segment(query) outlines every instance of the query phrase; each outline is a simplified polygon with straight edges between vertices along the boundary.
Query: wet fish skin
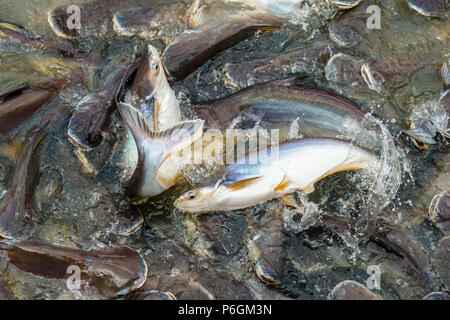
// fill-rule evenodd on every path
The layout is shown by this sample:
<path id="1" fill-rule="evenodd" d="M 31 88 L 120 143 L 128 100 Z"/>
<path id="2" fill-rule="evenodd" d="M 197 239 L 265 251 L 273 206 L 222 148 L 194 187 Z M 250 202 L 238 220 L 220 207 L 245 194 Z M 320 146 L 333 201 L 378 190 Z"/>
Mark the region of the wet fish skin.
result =
<path id="1" fill-rule="evenodd" d="M 405 0 L 411 9 L 417 13 L 429 17 L 448 17 L 448 0 Z"/>
<path id="2" fill-rule="evenodd" d="M 10 293 L 8 289 L 6 289 L 0 282 L 0 301 L 5 300 L 16 300 L 16 298 Z"/>
<path id="3" fill-rule="evenodd" d="M 74 146 L 86 150 L 91 150 L 100 145 L 103 141 L 103 133 L 108 130 L 111 122 L 111 115 L 116 107 L 116 98 L 125 81 L 137 68 L 137 63 L 133 63 L 129 65 L 125 63 L 121 66 L 111 75 L 102 80 L 105 85 L 104 89 L 86 96 L 77 104 L 75 113 L 71 117 L 68 127 L 68 138 Z"/>
<path id="4" fill-rule="evenodd" d="M 344 134 L 353 139 L 355 128 L 359 128 L 361 123 L 366 115 L 355 103 L 341 96 L 317 89 L 297 85 L 295 79 L 287 79 L 289 80 L 273 81 L 249 87 L 238 92 L 228 97 L 210 102 L 193 106 L 190 110 L 193 116 L 205 120 L 205 125 L 209 128 L 224 130 L 229 128 L 238 116 L 245 117 L 244 121 L 256 122 L 260 120 L 260 126 L 265 129 L 280 129 L 280 137 L 281 141 L 285 140 L 292 122 L 298 118 L 301 125 L 302 133 L 314 137 L 338 137 Z M 357 137 L 357 142 L 364 147 L 373 148 L 375 144 L 374 139 L 369 132 Z"/>
<path id="5" fill-rule="evenodd" d="M 22 270 L 31 274 L 51 279 L 66 279 L 68 276 L 68 266 L 78 266 L 81 271 L 81 281 L 86 283 L 87 286 L 93 286 L 102 294 L 107 298 L 123 296 L 140 287 L 144 284 L 147 274 L 147 266 L 144 260 L 138 252 L 125 246 L 121 246 L 104 248 L 93 248 L 89 250 L 82 250 L 57 246 L 35 241 L 18 241 L 0 240 L 0 251 L 4 251 L 10 263 Z"/>
<path id="6" fill-rule="evenodd" d="M 55 33 L 57 35 L 62 38 L 72 40 L 90 36 L 98 32 L 105 23 L 109 23 L 115 13 L 121 9 L 142 3 L 146 1 L 132 0 L 127 1 L 115 0 L 96 0 L 80 3 L 77 2 L 66 5 L 59 6 L 51 10 L 47 14 L 47 19 L 50 26 Z M 81 25 L 79 30 L 75 28 L 71 30 L 68 26 L 67 22 L 74 12 L 68 12 L 68 7 L 74 5 L 79 6 L 81 15 L 80 19 Z"/>
<path id="7" fill-rule="evenodd" d="M 268 13 L 250 12 L 245 11 L 232 16 L 219 17 L 205 23 L 194 30 L 187 30 L 173 41 L 166 49 L 163 54 L 163 61 L 170 78 L 176 81 L 182 80 L 192 73 L 216 54 L 250 37 L 259 29 L 269 29 L 278 28 L 284 20 Z"/>
<path id="8" fill-rule="evenodd" d="M 266 82 L 272 80 L 286 78 L 287 75 L 294 76 L 297 74 L 309 74 L 313 73 L 314 68 L 318 68 L 322 69 L 325 61 L 329 58 L 332 50 L 335 45 L 331 42 L 321 41 L 313 44 L 304 48 L 299 48 L 260 59 L 233 64 L 225 64 L 225 74 L 227 78 L 226 82 L 234 87 L 243 88 L 259 83 Z"/>
<path id="9" fill-rule="evenodd" d="M 346 280 L 337 284 L 330 294 L 334 300 L 383 300 L 380 296 L 370 291 L 367 287 L 360 283 L 352 280 Z"/>
<path id="10" fill-rule="evenodd" d="M 44 131 L 48 123 L 43 126 L 34 126 L 26 135 L 22 146 L 16 161 L 14 172 L 7 192 L 0 201 L 0 236 L 10 239 L 25 239 L 29 237 L 33 231 L 37 219 L 34 208 L 34 188 L 36 184 L 39 168 L 36 157 L 37 150 L 43 138 Z"/>
<path id="11" fill-rule="evenodd" d="M 57 95 L 57 94 L 63 87 L 66 81 L 58 79 L 50 82 L 27 85 L 27 84 L 0 96 L 0 134 L 5 134 L 27 119 L 38 110 Z"/>
<path id="12" fill-rule="evenodd" d="M 174 183 L 170 181 L 165 181 L 158 171 L 165 160 L 175 153 L 188 146 L 201 136 L 203 132 L 203 120 L 198 120 L 181 122 L 173 127 L 165 131 L 154 133 L 144 117 L 139 111 L 131 105 L 124 103 L 120 103 L 118 107 L 119 111 L 132 133 L 136 143 L 138 151 L 138 161 L 136 169 L 127 187 L 127 193 L 133 197 L 150 197 L 155 196 L 165 191 Z"/>
<path id="13" fill-rule="evenodd" d="M 226 167 L 223 180 L 220 180 L 214 185 L 189 191 L 175 201 L 175 206 L 179 211 L 195 213 L 236 210 L 253 206 L 265 202 L 274 198 L 283 197 L 298 190 L 303 190 L 308 193 L 313 192 L 315 183 L 325 177 L 338 171 L 363 169 L 378 163 L 378 159 L 369 151 L 360 147 L 353 146 L 348 142 L 343 140 L 326 138 L 310 138 L 312 139 L 294 140 L 280 145 L 278 153 L 272 146 L 266 155 L 266 150 L 245 157 L 245 164 L 236 163 Z M 329 158 L 332 153 L 333 158 Z"/>
<path id="14" fill-rule="evenodd" d="M 166 77 L 160 55 L 155 47 L 149 45 L 146 54 L 139 67 L 135 78 L 131 86 L 129 93 L 126 98 L 126 102 L 134 106 L 144 114 L 151 127 L 152 131 L 156 132 L 166 130 L 174 126 L 182 120 L 182 116 L 179 102 Z"/>
<path id="15" fill-rule="evenodd" d="M 40 36 L 34 34 L 28 30 L 19 26 L 4 22 L 0 22 L 0 39 L 5 38 L 9 38 L 17 40 L 21 45 L 26 45 L 36 50 L 57 53 L 67 57 L 74 58 L 78 58 L 82 57 L 86 55 L 86 53 L 77 50 L 70 45 L 64 44 L 54 41 L 50 39 L 46 39 Z"/>
<path id="16" fill-rule="evenodd" d="M 150 41 L 160 37 L 167 43 L 174 36 L 182 33 L 185 29 L 186 25 L 184 20 L 180 19 L 188 10 L 188 5 L 183 2 L 177 2 L 175 3 L 163 3 L 153 7 L 147 8 L 128 8 L 115 13 L 113 20 L 113 27 L 115 32 L 120 36 L 131 37 L 136 36 L 145 40 Z"/>

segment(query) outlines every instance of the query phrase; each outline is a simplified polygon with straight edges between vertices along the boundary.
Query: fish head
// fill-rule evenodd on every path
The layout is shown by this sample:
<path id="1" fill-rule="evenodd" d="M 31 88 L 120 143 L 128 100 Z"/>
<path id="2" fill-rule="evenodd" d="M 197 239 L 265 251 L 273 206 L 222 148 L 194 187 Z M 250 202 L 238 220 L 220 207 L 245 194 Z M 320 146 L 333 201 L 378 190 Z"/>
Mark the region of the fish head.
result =
<path id="1" fill-rule="evenodd" d="M 214 199 L 217 191 L 217 187 L 204 187 L 188 191 L 177 199 L 174 204 L 177 209 L 183 212 L 192 213 L 199 213 L 203 212 L 214 211 L 213 207 L 215 203 Z"/>
<path id="2" fill-rule="evenodd" d="M 149 45 L 148 48 L 147 53 L 141 65 L 138 70 L 136 77 L 131 90 L 133 95 L 137 95 L 140 99 L 146 101 L 152 98 L 159 90 L 167 80 L 165 74 L 161 59 L 159 54 L 155 47 Z"/>

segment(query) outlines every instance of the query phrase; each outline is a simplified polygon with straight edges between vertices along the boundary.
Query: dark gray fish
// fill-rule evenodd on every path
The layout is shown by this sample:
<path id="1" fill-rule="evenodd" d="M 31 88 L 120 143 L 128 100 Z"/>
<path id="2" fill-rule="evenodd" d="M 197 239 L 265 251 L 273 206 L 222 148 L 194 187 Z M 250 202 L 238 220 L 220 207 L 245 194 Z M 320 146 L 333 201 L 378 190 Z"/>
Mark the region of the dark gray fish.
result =
<path id="1" fill-rule="evenodd" d="M 37 150 L 42 140 L 47 123 L 43 126 L 35 126 L 26 135 L 15 165 L 14 173 L 11 180 L 8 191 L 0 200 L 0 236 L 11 239 L 25 239 L 29 237 L 33 231 L 37 218 L 35 213 L 34 196 L 34 190 L 39 169 L 36 156 Z"/>
<path id="2" fill-rule="evenodd" d="M 423 298 L 423 300 L 450 300 L 450 295 L 444 292 L 432 292 Z"/>
<path id="3" fill-rule="evenodd" d="M 444 286 L 446 292 L 450 290 L 450 262 L 449 264 L 450 258 L 450 236 L 446 236 L 440 240 L 438 245 L 434 251 L 433 262 L 434 260 L 434 266 L 437 273 Z"/>
<path id="4" fill-rule="evenodd" d="M 149 41 L 156 39 L 160 39 L 167 43 L 185 30 L 186 26 L 185 19 L 180 19 L 180 17 L 184 17 L 189 8 L 188 4 L 181 1 L 173 3 L 164 3 L 148 8 L 127 8 L 116 13 L 113 18 L 114 30 L 119 36 L 131 37 L 136 36 L 142 39 Z"/>
<path id="5" fill-rule="evenodd" d="M 352 280 L 345 280 L 336 285 L 336 287 L 332 290 L 331 295 L 332 299 L 337 300 L 382 300 L 382 298 L 378 295 L 369 290 L 367 287 L 360 283 Z"/>
<path id="6" fill-rule="evenodd" d="M 105 28 L 103 27 L 110 25 L 113 15 L 118 11 L 127 7 L 139 5 L 146 2 L 142 0 L 130 0 L 126 1 L 116 0 L 95 0 L 81 3 L 77 3 L 77 2 L 66 5 L 59 6 L 48 12 L 48 21 L 55 34 L 62 38 L 69 39 L 83 38 L 93 35 L 98 35 L 98 32 L 104 32 Z M 70 27 L 68 25 L 68 20 L 72 21 L 74 14 L 78 12 L 73 10 L 74 6 L 79 7 L 80 19 L 79 29 Z"/>
<path id="7" fill-rule="evenodd" d="M 21 45 L 25 45 L 36 50 L 48 52 L 61 54 L 67 57 L 80 57 L 84 55 L 84 53 L 76 50 L 76 49 L 69 45 L 65 44 L 49 39 L 44 38 L 35 34 L 28 30 L 19 26 L 4 22 L 0 22 L 0 40 L 7 38 L 16 41 Z"/>
<path id="8" fill-rule="evenodd" d="M 16 300 L 16 299 L 9 291 L 9 290 L 4 287 L 0 281 L 0 301 L 3 300 Z"/>
<path id="9" fill-rule="evenodd" d="M 420 14 L 429 17 L 448 17 L 448 0 L 405 0 L 411 9 Z"/>
<path id="10" fill-rule="evenodd" d="M 136 69 L 138 65 L 131 57 L 131 61 L 126 61 L 117 67 L 112 73 L 102 77 L 100 81 L 103 88 L 96 92 L 90 94 L 86 96 L 77 104 L 75 113 L 71 117 L 68 127 L 68 137 L 73 145 L 84 150 L 90 150 L 100 145 L 103 140 L 103 135 L 110 127 L 112 111 L 116 108 L 116 98 L 124 83 Z"/>
<path id="11" fill-rule="evenodd" d="M 148 291 L 140 292 L 133 295 L 131 299 L 134 300 L 177 300 L 175 296 L 175 295 L 170 292 L 165 292 L 154 290 L 150 290 Z"/>
<path id="12" fill-rule="evenodd" d="M 339 8 L 344 9 L 350 9 L 358 5 L 361 1 L 362 0 L 331 0 L 331 3 Z"/>
<path id="13" fill-rule="evenodd" d="M 341 96 L 317 89 L 297 85 L 295 78 L 281 81 L 273 81 L 249 87 L 225 98 L 194 106 L 191 110 L 194 116 L 205 120 L 205 124 L 208 128 L 224 130 L 236 125 L 236 119 L 240 120 L 238 124 L 253 128 L 257 122 L 263 129 L 280 129 L 280 141 L 285 141 L 290 133 L 292 125 L 296 120 L 302 134 L 313 137 L 337 137 L 342 135 L 352 139 L 358 130 L 366 114 L 354 103 Z M 359 145 L 373 148 L 374 144 L 372 134 L 367 133 L 355 135 Z"/>
<path id="14" fill-rule="evenodd" d="M 389 92 L 399 88 L 405 86 L 413 75 L 428 65 L 433 63 L 428 57 L 416 56 L 415 55 L 406 57 L 402 56 L 401 57 L 393 56 L 381 58 L 367 62 L 362 66 L 361 71 L 363 77 L 368 87 L 373 90 L 380 93 Z"/>
<path id="15" fill-rule="evenodd" d="M 380 223 L 372 235 L 370 239 L 390 252 L 402 259 L 403 263 L 407 270 L 408 274 L 416 278 L 420 283 L 429 288 L 433 286 L 432 280 L 429 274 L 430 269 L 429 258 L 422 248 L 419 247 L 406 233 L 399 230 L 395 230 L 391 227 L 384 223 Z"/>
<path id="16" fill-rule="evenodd" d="M 316 42 L 304 48 L 300 48 L 274 55 L 266 58 L 243 62 L 235 64 L 227 64 L 225 67 L 225 73 L 227 78 L 226 82 L 234 87 L 243 88 L 259 83 L 285 78 L 288 76 L 292 76 L 306 74 L 313 74 L 323 69 L 325 63 L 329 58 L 334 45 L 332 43 L 323 41 L 324 42 Z"/>
<path id="17" fill-rule="evenodd" d="M 244 10 L 235 14 L 218 16 L 204 23 L 197 21 L 195 26 L 191 25 L 195 30 L 187 30 L 173 41 L 166 49 L 163 54 L 163 60 L 168 74 L 173 80 L 177 81 L 182 80 L 218 53 L 250 37 L 258 30 L 271 30 L 279 28 L 283 21 L 283 19 L 267 11 L 249 10 Z M 201 8 L 191 12 L 194 17 L 196 15 L 201 17 Z"/>
<path id="18" fill-rule="evenodd" d="M 138 252 L 127 247 L 122 246 L 103 248 L 95 248 L 88 250 L 82 250 L 51 245 L 40 242 L 30 241 L 18 241 L 0 240 L 0 248 L 5 254 L 10 263 L 19 269 L 37 276 L 53 279 L 67 279 L 71 275 L 70 266 L 78 267 L 81 272 L 81 292 L 90 290 L 89 287 L 94 287 L 103 295 L 108 298 L 125 295 L 139 288 L 144 284 L 147 274 L 147 266 L 144 260 Z"/>
<path id="19" fill-rule="evenodd" d="M 65 84 L 65 80 L 56 80 L 44 83 L 32 84 L 25 84 L 0 96 L 0 134 L 5 134 L 27 119 L 48 102 L 55 97 Z"/>
<path id="20" fill-rule="evenodd" d="M 450 231 L 450 191 L 445 193 L 440 193 L 435 196 L 430 203 L 429 212 L 430 219 L 436 224 L 442 227 L 444 231 Z"/>

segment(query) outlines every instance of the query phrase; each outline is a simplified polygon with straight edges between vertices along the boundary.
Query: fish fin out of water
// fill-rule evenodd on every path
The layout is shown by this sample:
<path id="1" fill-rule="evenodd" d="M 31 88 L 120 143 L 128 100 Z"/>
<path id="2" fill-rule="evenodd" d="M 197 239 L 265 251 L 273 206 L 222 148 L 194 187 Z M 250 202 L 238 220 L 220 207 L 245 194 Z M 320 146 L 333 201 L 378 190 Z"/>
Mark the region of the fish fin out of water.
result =
<path id="1" fill-rule="evenodd" d="M 347 171 L 364 169 L 368 167 L 368 166 L 367 162 L 363 161 L 359 162 L 354 162 L 348 165 L 340 167 L 336 167 L 335 169 L 330 171 L 309 185 L 301 189 L 303 190 L 308 194 L 309 194 L 315 191 L 314 184 L 319 181 L 333 174 L 340 172 Z"/>
<path id="2" fill-rule="evenodd" d="M 281 197 L 281 199 L 289 206 L 298 209 L 300 209 L 300 207 L 297 203 L 296 198 L 295 200 L 294 194 L 288 194 Z"/>
<path id="3" fill-rule="evenodd" d="M 274 191 L 284 191 L 291 183 L 291 181 L 286 174 L 283 177 L 283 178 L 279 184 L 274 188 Z"/>
<path id="4" fill-rule="evenodd" d="M 152 132 L 148 123 L 140 111 L 131 105 L 126 103 L 120 102 L 118 106 L 118 109 L 121 115 L 124 119 L 131 131 L 136 141 L 138 148 L 142 147 L 142 144 L 148 137 L 152 135 Z"/>
<path id="5" fill-rule="evenodd" d="M 152 133 L 151 138 L 152 140 L 160 142 L 164 145 L 165 154 L 165 158 L 166 158 L 188 146 L 196 140 L 202 136 L 203 132 L 203 128 L 204 120 L 196 119 L 198 120 L 190 120 L 178 123 L 178 124 L 168 130 L 156 133 Z"/>
<path id="6" fill-rule="evenodd" d="M 207 22 L 204 13 L 205 6 L 200 7 L 200 0 L 194 0 L 194 1 L 188 11 L 187 16 L 187 28 L 190 29 L 195 29 L 206 22 Z"/>
<path id="7" fill-rule="evenodd" d="M 118 107 L 120 113 L 126 122 L 132 132 L 139 150 L 140 152 L 144 152 L 143 147 L 150 142 L 152 144 L 157 144 L 163 146 L 164 152 L 164 159 L 188 146 L 202 135 L 204 121 L 199 119 L 181 122 L 168 130 L 156 133 L 151 130 L 149 124 L 139 110 L 129 104 L 124 103 L 120 103 Z"/>
<path id="8" fill-rule="evenodd" d="M 312 183 L 308 185 L 301 189 L 304 191 L 308 194 L 313 193 L 315 191 L 314 184 L 315 183 Z M 318 180 L 324 179 L 323 178 L 326 176 L 322 177 Z"/>
<path id="9" fill-rule="evenodd" d="M 262 177 L 253 177 L 255 178 L 251 178 L 233 183 L 226 187 L 232 191 L 237 191 L 245 188 L 253 184 Z"/>

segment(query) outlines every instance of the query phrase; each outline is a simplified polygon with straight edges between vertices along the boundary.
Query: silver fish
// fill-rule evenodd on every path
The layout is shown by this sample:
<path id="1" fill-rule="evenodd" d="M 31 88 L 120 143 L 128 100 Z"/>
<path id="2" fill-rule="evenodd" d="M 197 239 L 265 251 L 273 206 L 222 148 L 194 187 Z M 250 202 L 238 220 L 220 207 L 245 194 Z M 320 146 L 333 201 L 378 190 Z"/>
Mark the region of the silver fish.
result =
<path id="1" fill-rule="evenodd" d="M 137 197 L 150 197 L 155 196 L 163 192 L 171 186 L 173 182 L 165 180 L 158 172 L 163 162 L 173 154 L 188 146 L 201 136 L 203 131 L 203 120 L 198 120 L 181 122 L 168 130 L 157 133 L 153 132 L 149 124 L 138 110 L 130 104 L 120 103 L 118 107 L 120 113 L 126 122 L 134 137 L 138 150 L 138 163 L 135 171 L 127 188 L 127 193 L 132 196 Z"/>
<path id="2" fill-rule="evenodd" d="M 189 191 L 175 201 L 175 207 L 181 211 L 195 213 L 215 211 L 224 211 L 241 209 L 253 206 L 281 196 L 291 207 L 295 205 L 288 195 L 298 190 L 303 190 L 307 193 L 313 192 L 315 183 L 327 176 L 340 171 L 362 169 L 378 163 L 377 158 L 369 151 L 360 147 L 354 146 L 344 140 L 320 138 L 314 138 L 287 142 L 277 147 L 253 153 L 238 162 L 225 168 L 224 178 L 214 185 Z M 238 164 L 242 161 L 246 164 Z"/>

